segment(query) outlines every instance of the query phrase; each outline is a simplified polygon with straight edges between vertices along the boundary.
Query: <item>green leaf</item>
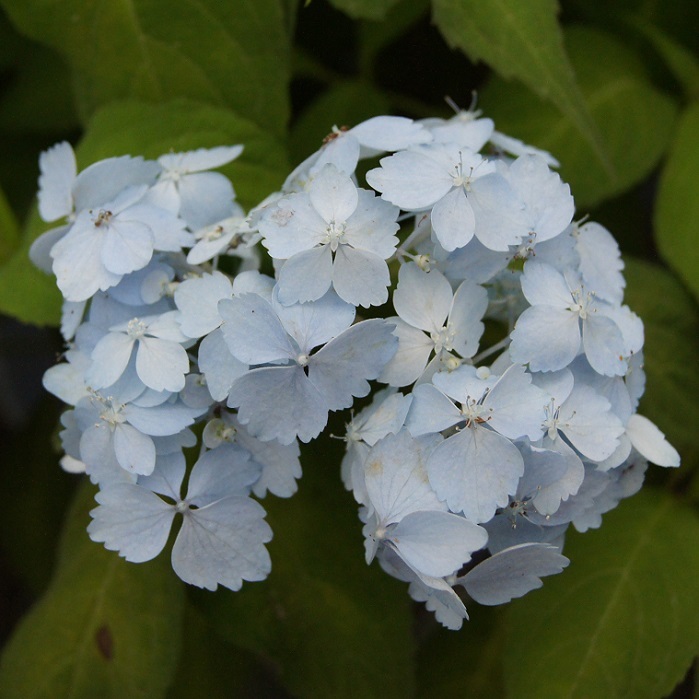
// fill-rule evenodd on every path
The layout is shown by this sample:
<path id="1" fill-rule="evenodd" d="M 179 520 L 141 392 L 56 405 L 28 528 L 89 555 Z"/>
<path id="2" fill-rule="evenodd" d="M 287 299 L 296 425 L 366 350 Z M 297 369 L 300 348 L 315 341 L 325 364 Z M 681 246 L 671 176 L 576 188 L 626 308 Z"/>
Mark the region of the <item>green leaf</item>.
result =
<path id="1" fill-rule="evenodd" d="M 654 220 L 658 249 L 667 263 L 683 280 L 699 300 L 699 235 L 696 227 L 699 216 L 699 195 L 696 184 L 699 180 L 699 101 L 690 106 L 681 117 L 665 168 L 662 173 Z"/>
<path id="2" fill-rule="evenodd" d="M 502 668 L 502 654 L 504 639 L 503 613 L 501 609 L 479 606 L 474 603 L 469 606 L 470 619 L 464 622 L 462 629 L 456 632 L 440 628 L 421 645 L 417 658 L 418 697 L 428 699 L 438 696 L 461 696 L 470 699 L 490 699 L 504 696 Z"/>
<path id="3" fill-rule="evenodd" d="M 265 506 L 275 537 L 269 546 L 273 567 L 270 577 L 262 583 L 246 584 L 240 592 L 198 596 L 200 605 L 213 625 L 231 642 L 259 653 L 279 667 L 281 682 L 297 697 L 310 697 L 403 699 L 411 695 L 414 689 L 410 604 L 406 586 L 390 578 L 375 564 L 370 567 L 365 565 L 360 522 L 351 495 L 343 491 L 339 479 L 340 449 L 326 438 L 315 441 L 304 453 L 304 473 L 299 492 L 290 500 L 266 499 Z"/>
<path id="4" fill-rule="evenodd" d="M 556 105 L 583 136 L 596 155 L 597 165 L 608 167 L 607 155 L 602 147 L 597 127 L 591 118 L 565 51 L 560 28 L 557 21 L 558 6 L 555 0 L 530 0 L 526 3 L 519 0 L 433 0 L 433 19 L 450 46 L 461 49 L 473 61 L 483 60 L 505 79 L 517 78 L 538 95 Z"/>
<path id="5" fill-rule="evenodd" d="M 699 310 L 695 301 L 672 275 L 657 265 L 627 258 L 625 273 L 627 283 L 625 301 L 645 322 L 644 366 L 647 378 L 646 391 L 639 410 L 656 423 L 687 461 L 692 454 L 699 458 L 699 442 L 697 438 L 697 427 L 699 423 L 699 367 L 696 360 L 699 355 Z"/>
<path id="6" fill-rule="evenodd" d="M 113 100 L 132 98 L 160 103 L 181 97 L 234 108 L 279 135 L 283 134 L 288 116 L 289 40 L 285 25 L 285 13 L 279 0 L 256 0 L 252 2 L 220 2 L 216 0 L 197 0 L 174 3 L 167 0 L 124 0 L 118 3 L 99 0 L 1 0 L 8 14 L 23 33 L 58 50 L 73 69 L 83 114 L 88 117 L 97 107 Z"/>
<path id="7" fill-rule="evenodd" d="M 699 520 L 692 510 L 659 491 L 646 490 L 607 515 L 600 530 L 570 535 L 565 550 L 572 563 L 565 572 L 546 581 L 543 588 L 512 603 L 508 624 L 509 634 L 504 660 L 508 696 L 514 699 L 585 698 L 589 697 L 652 699 L 667 695 L 685 674 L 699 648 L 699 597 L 696 592 L 699 575 Z"/>
<path id="8" fill-rule="evenodd" d="M 686 97 L 690 99 L 699 99 L 699 60 L 686 48 L 679 42 L 646 20 L 632 17 L 629 21 L 639 32 L 645 36 L 663 60 L 679 84 L 683 87 Z"/>
<path id="9" fill-rule="evenodd" d="M 200 613 L 189 604 L 185 608 L 184 625 L 187 631 L 183 636 L 183 644 L 178 668 L 170 690 L 167 694 L 167 699 L 209 699 L 221 697 L 235 697 L 235 699 L 255 699 L 261 697 L 284 697 L 274 682 L 268 669 L 263 666 L 255 655 L 221 639 Z"/>
<path id="10" fill-rule="evenodd" d="M 389 10 L 401 0 L 329 0 L 330 4 L 354 19 L 359 19 L 380 20 L 384 18 Z"/>
<path id="11" fill-rule="evenodd" d="M 153 158 L 168 152 L 242 143 L 245 151 L 233 162 L 219 170 L 233 181 L 238 198 L 244 207 L 253 207 L 281 185 L 289 169 L 285 149 L 277 138 L 229 109 L 215 107 L 187 100 L 174 100 L 168 103 L 156 105 L 132 101 L 114 103 L 98 111 L 90 122 L 84 138 L 77 151 L 78 165 L 83 168 L 99 159 L 123 154 L 138 155 Z"/>
<path id="12" fill-rule="evenodd" d="M 84 529 L 89 522 L 88 511 L 94 506 L 93 487 L 86 482 L 74 504 L 66 524 L 56 573 L 47 591 L 22 621 L 6 647 L 0 663 L 0 698 L 5 699 L 92 699 L 99 697 L 118 699 L 156 699 L 164 696 L 172 677 L 180 648 L 183 587 L 171 569 L 167 555 L 146 564 L 130 564 L 89 539 Z"/>
<path id="13" fill-rule="evenodd" d="M 19 228 L 14 214 L 2 190 L 0 188 L 0 264 L 6 260 L 11 254 L 18 242 L 19 238 Z"/>
<path id="14" fill-rule="evenodd" d="M 563 179 L 569 182 L 579 211 L 623 192 L 644 179 L 656 166 L 667 147 L 672 136 L 676 107 L 672 100 L 649 83 L 640 58 L 607 33 L 587 28 L 573 28 L 566 32 L 566 43 L 588 107 L 602 135 L 602 141 L 614 169 L 611 174 L 601 166 L 588 142 L 582 138 L 571 118 L 562 118 L 555 110 L 523 88 L 495 79 L 482 91 L 480 102 L 487 114 L 493 117 L 499 130 L 550 151 L 561 163 L 560 172 Z"/>

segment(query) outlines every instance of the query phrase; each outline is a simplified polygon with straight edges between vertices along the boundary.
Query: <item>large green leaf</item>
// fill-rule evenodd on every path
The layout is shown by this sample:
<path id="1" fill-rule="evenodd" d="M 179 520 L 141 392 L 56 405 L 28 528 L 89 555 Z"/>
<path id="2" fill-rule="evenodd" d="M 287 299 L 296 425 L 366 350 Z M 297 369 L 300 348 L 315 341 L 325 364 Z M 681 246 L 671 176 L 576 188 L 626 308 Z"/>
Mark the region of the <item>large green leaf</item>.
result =
<path id="1" fill-rule="evenodd" d="M 699 231 L 696 224 L 699 219 L 699 194 L 696 187 L 699 177 L 699 103 L 694 103 L 682 116 L 673 143 L 668 161 L 662 175 L 655 213 L 656 240 L 661 254 L 669 265 L 676 271 L 699 300 Z"/>
<path id="2" fill-rule="evenodd" d="M 262 583 L 246 584 L 240 592 L 198 596 L 200 604 L 211 621 L 229 641 L 258 652 L 279 667 L 281 681 L 297 697 L 311 697 L 404 699 L 412 694 L 413 681 L 410 602 L 405 585 L 389 578 L 375 565 L 367 567 L 364 561 L 360 523 L 352 497 L 343 491 L 339 479 L 339 450 L 326 438 L 314 442 L 305 452 L 304 473 L 299 492 L 290 500 L 266 499 L 264 503 L 275 537 L 269 547 L 273 565 L 271 576 Z"/>
<path id="3" fill-rule="evenodd" d="M 563 117 L 548 105 L 521 87 L 496 79 L 482 91 L 480 102 L 488 114 L 494 118 L 498 129 L 550 151 L 561 162 L 560 175 L 569 182 L 579 210 L 589 207 L 624 191 L 647 176 L 657 164 L 667 147 L 672 135 L 676 108 L 672 100 L 649 83 L 640 58 L 610 35 L 601 31 L 584 28 L 573 28 L 566 32 L 566 44 L 589 109 L 602 135 L 602 140 L 614 170 L 610 173 L 600 164 L 588 142 L 580 136 L 574 122 L 568 117 Z"/>
<path id="4" fill-rule="evenodd" d="M 466 697 L 470 699 L 491 699 L 504 696 L 502 665 L 502 653 L 505 636 L 502 609 L 479 606 L 474 603 L 469 605 L 470 618 L 457 633 L 443 628 L 438 629 L 422 643 L 417 656 L 418 697 L 428 699 L 438 696 L 445 697 Z"/>
<path id="5" fill-rule="evenodd" d="M 645 18 L 637 18 L 633 17 L 629 20 L 639 32 L 645 36 L 663 60 L 670 71 L 681 86 L 689 99 L 699 99 L 699 59 L 692 54 L 692 52 L 668 34 L 664 32 Z"/>
<path id="6" fill-rule="evenodd" d="M 692 510 L 659 491 L 647 490 L 605 516 L 601 530 L 570 535 L 565 551 L 572 564 L 563 574 L 547 580 L 542 589 L 512 603 L 508 626 L 509 635 L 504 659 L 508 696 L 513 699 L 616 698 L 653 699 L 667 695 L 685 674 L 699 648 L 699 597 L 696 590 L 699 577 L 699 520 Z"/>
<path id="7" fill-rule="evenodd" d="M 283 133 L 288 115 L 289 42 L 282 5 L 278 0 L 258 0 L 242 2 L 220 2 L 216 0 L 190 0 L 174 3 L 167 0 L 2 0 L 2 4 L 18 28 L 32 38 L 60 51 L 76 73 L 76 88 L 84 115 L 89 115 L 97 107 L 116 99 L 133 98 L 163 103 L 178 96 L 236 109 L 277 134 Z"/>
<path id="8" fill-rule="evenodd" d="M 79 166 L 83 168 L 102 158 L 126 154 L 156 157 L 166 152 L 240 143 L 246 145 L 243 154 L 235 161 L 220 170 L 232 179 L 241 203 L 249 207 L 258 203 L 281 184 L 288 169 L 286 153 L 276 138 L 249 121 L 239 117 L 230 110 L 184 100 L 176 100 L 170 103 L 157 105 L 134 102 L 114 103 L 98 111 L 90 121 L 86 134 L 77 151 Z M 28 247 L 35 237 L 47 227 L 35 214 L 31 219 L 20 246 L 6 264 L 0 267 L 0 311 L 24 321 L 42 325 L 59 323 L 61 299 L 53 278 L 35 269 L 28 258 Z"/>
<path id="9" fill-rule="evenodd" d="M 6 647 L 0 663 L 0 698 L 5 699 L 93 699 L 98 696 L 107 699 L 155 699 L 163 697 L 172 677 L 180 648 L 183 587 L 173 572 L 166 556 L 149 563 L 139 565 L 128 563 L 89 539 L 84 529 L 89 521 L 88 512 L 94 505 L 93 488 L 85 483 L 69 516 L 59 556 L 59 564 L 52 582 L 43 596 L 22 621 Z"/>
<path id="10" fill-rule="evenodd" d="M 232 179 L 239 200 L 246 207 L 253 207 L 282 184 L 289 170 L 286 152 L 280 141 L 267 130 L 262 130 L 251 121 L 228 109 L 215 107 L 187 100 L 174 100 L 168 103 L 157 105 L 131 101 L 112 104 L 98 111 L 90 122 L 86 133 L 77 153 L 79 167 L 84 168 L 96 160 L 121 154 L 140 155 L 153 158 L 167 152 L 242 143 L 245 147 L 242 155 L 232 163 L 219 170 Z"/>
<path id="11" fill-rule="evenodd" d="M 389 10 L 400 1 L 398 0 L 329 0 L 330 4 L 355 19 L 362 19 L 379 20 L 384 18 Z"/>
<path id="12" fill-rule="evenodd" d="M 505 79 L 516 78 L 537 94 L 556 105 L 583 136 L 596 155 L 598 166 L 609 167 L 606 154 L 601 147 L 598 130 L 591 118 L 567 56 L 557 18 L 558 7 L 555 0 L 530 0 L 526 3 L 519 0 L 433 0 L 433 19 L 449 44 L 462 50 L 474 61 L 483 60 Z"/>
<path id="13" fill-rule="evenodd" d="M 627 281 L 625 301 L 644 320 L 645 329 L 644 365 L 647 377 L 646 392 L 641 403 L 641 412 L 654 421 L 682 453 L 683 457 L 699 456 L 699 366 L 696 361 L 699 354 L 699 308 L 694 300 L 674 277 L 659 266 L 645 262 L 627 259 L 625 274 Z"/>
<path id="14" fill-rule="evenodd" d="M 0 190 L 0 263 L 6 260 L 10 255 L 17 244 L 19 239 L 19 228 L 14 214 L 2 190 Z"/>

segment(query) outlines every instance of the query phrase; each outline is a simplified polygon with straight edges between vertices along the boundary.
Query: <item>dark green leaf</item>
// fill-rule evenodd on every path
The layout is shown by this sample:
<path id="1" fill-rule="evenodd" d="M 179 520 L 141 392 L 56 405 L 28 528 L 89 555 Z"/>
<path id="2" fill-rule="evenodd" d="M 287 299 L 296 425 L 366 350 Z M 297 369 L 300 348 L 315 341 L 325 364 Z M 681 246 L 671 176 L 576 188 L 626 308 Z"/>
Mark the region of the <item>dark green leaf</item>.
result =
<path id="1" fill-rule="evenodd" d="M 33 42 L 23 41 L 16 57 L 16 65 L 0 100 L 0 128 L 12 134 L 34 132 L 52 134 L 78 128 L 78 121 L 73 102 L 72 77 L 69 70 L 59 56 L 55 52 Z"/>
<path id="2" fill-rule="evenodd" d="M 699 181 L 699 101 L 688 108 L 681 117 L 666 166 L 662 174 L 654 221 L 659 251 L 670 267 L 674 269 L 699 300 L 699 232 L 696 225 L 699 220 L 699 194 L 696 186 Z"/>
<path id="3" fill-rule="evenodd" d="M 647 377 L 646 392 L 639 410 L 658 425 L 684 457 L 699 456 L 699 444 L 697 440 L 697 426 L 699 422 L 699 367 L 696 360 L 699 355 L 699 311 L 694 300 L 674 277 L 659 266 L 637 260 L 626 259 L 625 275 L 627 282 L 625 301 L 643 319 L 645 328 L 644 364 Z"/>
<path id="4" fill-rule="evenodd" d="M 663 60 L 677 81 L 683 88 L 686 95 L 689 99 L 699 99 L 699 60 L 686 48 L 679 42 L 649 22 L 644 19 L 636 18 L 631 20 L 634 27 L 645 36 Z"/>
<path id="5" fill-rule="evenodd" d="M 88 116 L 99 106 L 116 99 L 134 98 L 158 103 L 181 97 L 234 108 L 275 133 L 282 134 L 288 117 L 289 39 L 286 29 L 285 16 L 280 0 L 256 0 L 252 2 L 220 2 L 216 0 L 196 0 L 174 3 L 164 0 L 126 0 L 120 3 L 97 0 L 2 0 L 2 4 L 18 28 L 32 38 L 58 50 L 75 72 L 77 89 L 84 115 Z"/>
<path id="6" fill-rule="evenodd" d="M 389 578 L 375 565 L 367 567 L 364 561 L 361 527 L 351 495 L 343 491 L 339 479 L 339 454 L 327 438 L 315 442 L 306 452 L 305 471 L 299 492 L 290 500 L 267 499 L 264 503 L 275 538 L 269 547 L 274 569 L 267 581 L 245 585 L 241 592 L 201 596 L 200 603 L 210 620 L 229 641 L 258 652 L 273 661 L 280 668 L 280 680 L 297 697 L 311 697 L 404 699 L 412 694 L 413 684 L 410 602 L 405 585 Z"/>
<path id="7" fill-rule="evenodd" d="M 89 521 L 88 512 L 95 504 L 92 498 L 94 489 L 86 483 L 80 492 L 67 522 L 55 577 L 45 594 L 22 621 L 6 647 L 0 663 L 0 698 L 5 699 L 93 699 L 98 696 L 107 699 L 156 699 L 163 696 L 172 678 L 180 647 L 183 586 L 172 571 L 167 555 L 146 564 L 130 564 L 89 539 L 84 529 Z"/>
<path id="8" fill-rule="evenodd" d="M 699 648 L 699 597 L 696 593 L 699 576 L 699 520 L 693 511 L 659 491 L 646 490 L 605 516 L 601 530 L 570 535 L 565 551 L 572 563 L 565 572 L 546 581 L 543 588 L 512 603 L 504 663 L 508 696 L 513 699 L 586 698 L 590 697 L 652 699 L 667 695 L 685 674 Z"/>
<path id="9" fill-rule="evenodd" d="M 435 22 L 449 44 L 462 50 L 474 61 L 483 60 L 505 79 L 517 78 L 537 94 L 556 105 L 583 136 L 596 155 L 597 165 L 608 167 L 607 155 L 602 147 L 597 127 L 591 118 L 565 51 L 560 28 L 557 21 L 558 6 L 555 0 L 532 0 L 525 2 L 518 0 L 433 0 L 433 16 Z"/>
<path id="10" fill-rule="evenodd" d="M 362 19 L 379 20 L 384 18 L 386 14 L 399 0 L 329 0 L 330 4 L 351 17 L 355 19 Z"/>
<path id="11" fill-rule="evenodd" d="M 19 241 L 19 228 L 15 216 L 8 203 L 2 190 L 0 188 L 0 264 L 9 257 Z"/>
<path id="12" fill-rule="evenodd" d="M 479 606 L 474 603 L 469 605 L 470 620 L 464 622 L 462 629 L 456 632 L 440 628 L 422 644 L 417 657 L 418 697 L 428 699 L 438 696 L 447 697 L 461 696 L 470 699 L 490 699 L 504 696 L 502 669 L 502 653 L 504 638 L 503 616 L 500 609 Z"/>
<path id="13" fill-rule="evenodd" d="M 566 33 L 566 43 L 589 109 L 598 127 L 614 170 L 611 174 L 601 166 L 588 142 L 580 136 L 571 118 L 563 118 L 552 108 L 521 87 L 496 79 L 481 94 L 481 105 L 494 118 L 498 129 L 550 151 L 561 163 L 560 174 L 570 184 L 579 212 L 624 191 L 647 176 L 656 165 L 666 149 L 672 135 L 676 108 L 671 99 L 653 87 L 646 78 L 640 58 L 607 33 L 591 29 L 573 28 Z"/>
<path id="14" fill-rule="evenodd" d="M 227 697 L 238 699 L 257 699 L 261 697 L 271 697 L 282 699 L 287 695 L 275 684 L 273 674 L 261 664 L 258 658 L 251 652 L 224 641 L 197 611 L 189 605 L 185 609 L 184 624 L 187 632 L 183 635 L 183 644 L 179 666 L 170 690 L 167 694 L 167 699 L 215 699 Z"/>

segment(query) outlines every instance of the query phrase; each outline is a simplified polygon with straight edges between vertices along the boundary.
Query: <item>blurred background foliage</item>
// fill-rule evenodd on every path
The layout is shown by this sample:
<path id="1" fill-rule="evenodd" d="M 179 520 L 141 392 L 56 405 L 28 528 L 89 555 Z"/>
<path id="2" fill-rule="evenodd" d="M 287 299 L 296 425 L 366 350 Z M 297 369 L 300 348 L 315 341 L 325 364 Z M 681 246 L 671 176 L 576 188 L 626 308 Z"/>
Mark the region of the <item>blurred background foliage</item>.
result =
<path id="1" fill-rule="evenodd" d="M 470 697 L 699 697 L 695 667 L 699 646 L 699 478 L 699 90 L 699 4 L 692 0 L 529 0 L 313 0 L 199 1 L 0 0 L 0 418 L 4 522 L 0 532 L 0 698 L 120 697 L 426 697 L 448 692 Z M 641 408 L 682 452 L 683 467 L 672 474 L 651 467 L 645 491 L 605 517 L 602 529 L 569 538 L 566 551 L 573 562 L 566 572 L 505 609 L 475 607 L 462 632 L 443 631 L 425 611 L 412 605 L 402 584 L 365 565 L 355 505 L 338 480 L 341 444 L 325 438 L 305 448 L 301 491 L 291 500 L 264 501 L 276 536 L 270 547 L 275 569 L 268 581 L 214 594 L 183 588 L 165 558 L 135 567 L 89 541 L 84 530 L 93 498 L 89 487 L 59 470 L 56 441 L 59 404 L 41 392 L 41 376 L 63 349 L 55 329 L 61 302 L 52 280 L 32 268 L 25 253 L 42 228 L 35 210 L 38 153 L 60 139 L 77 145 L 79 166 L 113 154 L 146 154 L 242 142 L 246 153 L 227 168 L 243 204 L 251 207 L 281 184 L 290 168 L 316 149 L 330 129 L 387 112 L 418 118 L 453 114 L 445 96 L 464 109 L 475 103 L 503 131 L 554 153 L 577 201 L 577 218 L 588 216 L 609 228 L 620 242 L 627 268 L 627 303 L 645 319 L 647 388 Z"/>

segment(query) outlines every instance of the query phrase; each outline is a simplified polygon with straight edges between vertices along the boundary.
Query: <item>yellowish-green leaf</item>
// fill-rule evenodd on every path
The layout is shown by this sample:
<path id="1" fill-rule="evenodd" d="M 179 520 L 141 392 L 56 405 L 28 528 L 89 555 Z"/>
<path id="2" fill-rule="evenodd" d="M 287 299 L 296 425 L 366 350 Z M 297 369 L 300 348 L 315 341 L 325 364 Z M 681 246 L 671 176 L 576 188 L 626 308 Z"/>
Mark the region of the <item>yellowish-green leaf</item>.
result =
<path id="1" fill-rule="evenodd" d="M 627 258 L 625 273 L 627 283 L 625 301 L 645 322 L 644 367 L 647 379 L 646 391 L 641 403 L 641 411 L 656 423 L 686 459 L 692 455 L 699 458 L 699 444 L 697 427 L 699 423 L 699 366 L 696 361 L 699 354 L 699 307 L 674 276 L 657 265 Z"/>
<path id="2" fill-rule="evenodd" d="M 502 664 L 502 654 L 505 635 L 501 608 L 484 607 L 473 603 L 469 605 L 470 618 L 457 633 L 440 627 L 420 647 L 417 657 L 418 698 L 431 699 L 435 697 L 467 697 L 471 699 L 490 699 L 504 696 Z"/>
<path id="3" fill-rule="evenodd" d="M 675 78 L 683 88 L 686 96 L 690 99 L 699 99 L 699 60 L 686 48 L 678 41 L 645 19 L 631 17 L 630 21 L 636 29 L 645 36 L 663 60 Z"/>
<path id="4" fill-rule="evenodd" d="M 386 14 L 400 0 L 329 0 L 330 4 L 354 19 L 360 19 L 379 20 L 384 18 Z"/>
<path id="5" fill-rule="evenodd" d="M 570 535 L 565 549 L 572 565 L 562 574 L 546 580 L 544 587 L 512 603 L 504 663 L 508 696 L 512 699 L 588 699 L 592 697 L 654 699 L 667 695 L 684 676 L 699 648 L 699 597 L 696 590 L 699 577 L 699 517 L 690 509 L 660 491 L 646 490 L 607 514 L 600 530 Z"/>
<path id="6" fill-rule="evenodd" d="M 580 213 L 584 213 L 584 209 L 623 192 L 646 177 L 659 162 L 672 137 L 676 108 L 672 99 L 654 87 L 647 78 L 640 58 L 611 35 L 594 29 L 576 27 L 566 31 L 566 44 L 588 107 L 602 136 L 602 141 L 614 171 L 608 171 L 599 163 L 589 142 L 580 136 L 575 124 L 569 117 L 563 117 L 548 105 L 521 87 L 496 79 L 481 92 L 480 104 L 488 114 L 494 118 L 498 129 L 550 151 L 561 163 L 560 172 L 563 179 L 569 182 Z"/>
<path id="7" fill-rule="evenodd" d="M 460 49 L 474 61 L 483 60 L 505 79 L 516 78 L 538 95 L 554 104 L 570 121 L 584 138 L 601 166 L 611 171 L 608 157 L 602 145 L 597 127 L 590 115 L 564 47 L 562 33 L 557 20 L 558 6 L 555 0 L 433 0 L 433 19 L 449 44 Z"/>
<path id="8" fill-rule="evenodd" d="M 683 113 L 676 131 L 667 163 L 662 173 L 654 220 L 657 244 L 660 252 L 667 263 L 683 280 L 699 300 L 699 190 L 696 185 L 699 180 L 699 102 L 695 102 Z"/>
<path id="9" fill-rule="evenodd" d="M 140 99 L 159 103 L 182 97 L 233 108 L 275 133 L 282 134 L 288 117 L 289 39 L 284 11 L 279 0 L 258 0 L 242 2 L 220 2 L 216 0 L 196 0 L 175 3 L 162 0 L 1 0 L 8 14 L 23 33 L 58 50 L 76 73 L 76 88 L 84 116 L 88 116 L 99 106 L 116 99 Z"/>
<path id="10" fill-rule="evenodd" d="M 0 264 L 7 260 L 18 243 L 19 239 L 19 228 L 14 214 L 2 190 L 0 188 Z"/>
<path id="11" fill-rule="evenodd" d="M 5 699 L 155 699 L 163 697 L 171 681 L 180 648 L 183 586 L 172 571 L 167 555 L 146 564 L 130 564 L 89 539 L 85 530 L 89 521 L 88 512 L 95 504 L 92 498 L 94 490 L 87 482 L 77 498 L 66 525 L 57 570 L 47 591 L 22 621 L 7 645 L 0 661 L 0 698 Z"/>

